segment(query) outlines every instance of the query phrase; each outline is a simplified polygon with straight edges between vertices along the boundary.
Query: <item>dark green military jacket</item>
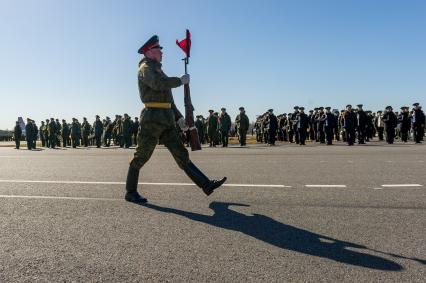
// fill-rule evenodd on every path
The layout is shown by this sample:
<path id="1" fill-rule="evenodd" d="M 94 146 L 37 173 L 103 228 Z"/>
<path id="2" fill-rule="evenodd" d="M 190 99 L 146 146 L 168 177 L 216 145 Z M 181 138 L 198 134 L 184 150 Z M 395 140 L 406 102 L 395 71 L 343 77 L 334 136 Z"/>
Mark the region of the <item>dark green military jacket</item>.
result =
<path id="1" fill-rule="evenodd" d="M 103 126 L 102 121 L 98 120 L 95 120 L 94 125 L 93 123 L 94 132 L 94 136 L 97 137 L 101 137 L 103 132 Z"/>
<path id="2" fill-rule="evenodd" d="M 152 102 L 156 102 L 171 103 L 171 109 L 148 108 L 144 108 L 141 114 L 140 121 L 141 124 L 153 122 L 172 127 L 182 115 L 177 108 L 174 102 L 171 89 L 182 85 L 180 78 L 176 77 L 168 77 L 161 69 L 161 63 L 144 57 L 139 64 L 138 82 L 140 97 L 143 103 Z"/>
<path id="3" fill-rule="evenodd" d="M 214 115 L 210 115 L 208 118 L 208 133 L 210 134 L 214 133 L 217 129 L 218 125 L 218 120 L 216 116 Z"/>
<path id="4" fill-rule="evenodd" d="M 127 136 L 131 136 L 133 132 L 133 123 L 131 119 L 129 118 L 125 118 L 123 121 L 123 135 L 127 137 Z"/>
<path id="5" fill-rule="evenodd" d="M 70 130 L 68 124 L 64 123 L 62 123 L 62 137 L 67 138 L 69 136 L 70 132 Z"/>
<path id="6" fill-rule="evenodd" d="M 237 115 L 236 120 L 235 122 L 238 128 L 238 129 L 247 131 L 249 127 L 249 121 L 248 116 L 244 113 L 240 113 L 242 114 Z"/>
<path id="7" fill-rule="evenodd" d="M 90 134 L 91 128 L 90 123 L 89 125 L 88 121 L 84 121 L 82 125 L 82 135 L 84 136 L 88 136 Z"/>
<path id="8" fill-rule="evenodd" d="M 16 140 L 20 140 L 22 136 L 22 130 L 20 126 L 18 125 L 17 124 L 14 128 L 14 139 Z"/>
<path id="9" fill-rule="evenodd" d="M 74 120 L 71 125 L 71 134 L 73 137 L 77 137 L 80 136 L 80 126 L 78 122 L 74 122 Z"/>
<path id="10" fill-rule="evenodd" d="M 54 122 L 49 122 L 48 127 L 48 128 L 49 137 L 52 137 L 56 135 L 57 131 L 56 123 Z"/>
<path id="11" fill-rule="evenodd" d="M 225 132 L 229 132 L 229 131 L 231 127 L 231 120 L 230 116 L 226 113 L 225 114 L 221 114 L 220 119 L 220 130 Z"/>

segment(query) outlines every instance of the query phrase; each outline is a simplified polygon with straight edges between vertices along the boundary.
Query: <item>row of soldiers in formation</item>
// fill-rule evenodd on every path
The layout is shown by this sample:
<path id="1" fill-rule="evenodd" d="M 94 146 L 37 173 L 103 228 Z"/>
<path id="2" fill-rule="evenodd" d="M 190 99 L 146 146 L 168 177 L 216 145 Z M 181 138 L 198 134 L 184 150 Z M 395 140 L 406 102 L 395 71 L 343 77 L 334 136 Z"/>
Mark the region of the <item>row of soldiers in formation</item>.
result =
<path id="1" fill-rule="evenodd" d="M 72 146 L 74 148 L 81 146 L 87 147 L 90 145 L 96 145 L 99 149 L 101 146 L 110 147 L 112 143 L 117 146 L 128 148 L 136 143 L 136 138 L 139 126 L 139 122 L 137 116 L 133 121 L 127 113 L 122 116 L 117 114 L 114 121 L 107 117 L 101 121 L 99 115 L 96 115 L 94 123 L 90 124 L 84 116 L 82 124 L 76 118 L 72 118 L 72 123 L 69 124 L 64 118 L 60 124 L 59 119 L 51 118 L 41 122 L 40 129 L 34 120 L 28 118 L 25 127 L 25 137 L 29 151 L 36 148 L 36 143 L 39 138 L 43 147 L 47 147 L 51 148 Z M 16 144 L 16 148 L 19 149 L 22 136 L 22 129 L 17 121 L 14 130 L 14 139 Z"/>
<path id="2" fill-rule="evenodd" d="M 206 119 L 201 115 L 196 116 L 195 126 L 198 132 L 200 143 L 203 144 L 208 143 L 210 147 L 215 147 L 220 144 L 224 147 L 228 147 L 229 136 L 237 136 L 241 146 L 246 146 L 246 138 L 250 125 L 249 117 L 246 115 L 244 107 L 239 108 L 240 113 L 236 117 L 234 123 L 234 127 L 232 127 L 232 120 L 225 108 L 221 108 L 221 113 L 216 112 L 213 110 L 209 110 L 209 115 Z"/>
<path id="3" fill-rule="evenodd" d="M 404 143 L 408 141 L 410 131 L 413 135 L 413 139 L 416 143 L 420 143 L 423 139 L 425 130 L 425 116 L 419 103 L 414 103 L 411 112 L 408 106 L 401 107 L 401 112 L 394 112 L 392 106 L 387 106 L 384 111 L 378 111 L 374 113 L 370 111 L 364 111 L 362 104 L 357 105 L 357 109 L 352 109 L 352 105 L 347 105 L 345 110 L 337 111 L 339 110 L 331 111 L 331 107 L 318 107 L 306 114 L 303 107 L 294 106 L 294 113 L 283 114 L 275 116 L 272 108 L 262 115 L 257 117 L 254 128 L 257 141 L 266 143 L 270 145 L 275 145 L 276 140 L 294 142 L 304 146 L 306 139 L 317 142 L 324 143 L 331 145 L 334 139 L 338 141 L 341 139 L 349 145 L 354 145 L 356 137 L 359 144 L 364 144 L 377 135 L 380 141 L 385 139 L 388 144 L 394 143 L 395 137 L 399 137 Z"/>
<path id="4" fill-rule="evenodd" d="M 350 145 L 354 144 L 357 137 L 359 144 L 363 144 L 378 135 L 379 140 L 385 140 L 392 145 L 396 136 L 404 142 L 408 142 L 410 130 L 415 142 L 420 143 L 423 139 L 425 128 L 425 115 L 418 103 L 414 103 L 411 112 L 408 107 L 401 107 L 401 112 L 394 112 L 391 106 L 387 106 L 384 111 L 371 112 L 363 110 L 363 104 L 357 105 L 357 109 L 352 109 L 352 105 L 347 105 L 345 110 L 337 111 L 331 111 L 331 107 L 318 107 L 306 114 L 303 107 L 294 106 L 294 113 L 283 114 L 276 116 L 271 108 L 262 115 L 258 116 L 254 125 L 252 134 L 255 133 L 257 142 L 275 145 L 276 140 L 305 145 L 306 139 L 331 145 L 334 140 L 338 141 L 342 140 Z M 40 138 L 43 147 L 70 146 L 74 148 L 81 145 L 86 147 L 92 145 L 109 147 L 111 144 L 126 148 L 136 144 L 139 122 L 136 116 L 133 121 L 128 115 L 116 115 L 114 121 L 107 117 L 101 121 L 98 114 L 92 126 L 84 117 L 82 124 L 75 117 L 70 125 L 63 119 L 61 123 L 53 118 L 42 121 L 39 130 L 34 120 L 28 118 L 25 128 L 27 145 L 28 149 L 36 148 L 36 141 Z M 223 148 L 228 146 L 229 136 L 237 136 L 241 146 L 246 146 L 246 138 L 250 125 L 249 119 L 245 112 L 244 107 L 240 107 L 233 128 L 231 118 L 225 108 L 221 108 L 221 114 L 209 109 L 209 115 L 206 119 L 201 115 L 196 116 L 195 126 L 198 131 L 199 139 L 202 144 L 208 143 L 211 148 L 221 144 Z M 17 121 L 14 131 L 14 139 L 16 143 L 16 148 L 19 148 L 22 132 Z M 187 142 L 189 137 L 182 132 L 182 139 Z"/>

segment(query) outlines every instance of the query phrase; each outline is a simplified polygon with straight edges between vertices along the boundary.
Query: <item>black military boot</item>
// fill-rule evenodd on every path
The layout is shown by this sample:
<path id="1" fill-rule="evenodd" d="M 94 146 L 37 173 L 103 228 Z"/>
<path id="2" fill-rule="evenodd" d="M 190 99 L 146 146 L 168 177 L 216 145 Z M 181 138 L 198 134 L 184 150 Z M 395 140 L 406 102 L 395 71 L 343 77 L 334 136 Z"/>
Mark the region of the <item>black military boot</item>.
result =
<path id="1" fill-rule="evenodd" d="M 185 172 L 188 176 L 197 186 L 201 188 L 206 195 L 210 195 L 215 189 L 219 187 L 225 182 L 227 178 L 225 177 L 224 177 L 220 180 L 211 180 L 206 176 L 191 162 L 189 162 L 184 169 Z"/>
<path id="2" fill-rule="evenodd" d="M 137 192 L 137 188 L 139 176 L 139 170 L 131 166 L 129 166 L 129 168 L 126 183 L 126 189 L 125 200 L 131 202 L 139 204 L 146 203 L 147 199 L 143 197 Z"/>

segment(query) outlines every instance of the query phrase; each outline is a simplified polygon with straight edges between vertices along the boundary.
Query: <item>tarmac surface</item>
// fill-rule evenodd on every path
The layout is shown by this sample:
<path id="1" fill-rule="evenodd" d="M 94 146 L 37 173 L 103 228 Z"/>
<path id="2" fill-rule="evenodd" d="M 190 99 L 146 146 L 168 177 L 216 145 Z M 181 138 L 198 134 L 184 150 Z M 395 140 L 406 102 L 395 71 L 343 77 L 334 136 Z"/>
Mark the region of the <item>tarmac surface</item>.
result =
<path id="1" fill-rule="evenodd" d="M 48 149 L 32 151 L 0 147 L 0 282 L 291 282 L 426 282 L 426 145 L 402 144 L 386 145 L 377 141 L 366 145 L 347 146 L 339 144 L 333 146 L 317 145 L 282 145 L 274 147 L 254 145 L 244 148 L 205 148 L 201 151 L 190 153 L 191 159 L 211 178 L 228 177 L 227 184 L 207 198 L 177 166 L 167 149 L 159 145 L 151 159 L 141 171 L 139 191 L 149 200 L 149 204 L 141 206 L 123 201 L 124 185 L 129 162 L 135 150 L 117 149 Z"/>

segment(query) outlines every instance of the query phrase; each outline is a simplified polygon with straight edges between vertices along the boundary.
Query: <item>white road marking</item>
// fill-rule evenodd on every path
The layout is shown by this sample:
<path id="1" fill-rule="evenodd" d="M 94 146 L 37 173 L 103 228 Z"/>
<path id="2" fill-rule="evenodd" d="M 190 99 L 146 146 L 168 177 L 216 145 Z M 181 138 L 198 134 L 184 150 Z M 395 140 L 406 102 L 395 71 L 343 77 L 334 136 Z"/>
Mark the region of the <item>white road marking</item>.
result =
<path id="1" fill-rule="evenodd" d="M 81 197 L 74 197 L 54 196 L 41 196 L 33 195 L 35 196 L 27 195 L 0 195 L 0 198 L 18 198 L 37 199 L 53 199 L 72 200 L 94 200 L 113 201 L 122 200 L 124 199 L 110 198 L 101 198 Z"/>
<path id="2" fill-rule="evenodd" d="M 386 185 L 382 185 L 382 187 L 422 187 L 422 185 L 418 184 L 384 184 Z"/>
<path id="3" fill-rule="evenodd" d="M 1 180 L 0 178 L 0 183 L 36 183 L 59 184 L 85 184 L 92 185 L 90 184 L 99 185 L 125 185 L 125 182 L 121 182 L 99 181 L 64 181 L 42 180 Z M 292 188 L 289 186 L 275 184 L 225 184 L 222 186 L 231 187 L 260 187 L 281 188 Z M 144 182 L 140 182 L 137 184 L 142 185 L 167 186 L 197 186 L 192 183 L 166 183 Z"/>
<path id="4" fill-rule="evenodd" d="M 346 188 L 346 185 L 305 185 L 305 187 L 319 188 L 324 187 L 324 188 L 329 187 L 344 188 Z"/>

